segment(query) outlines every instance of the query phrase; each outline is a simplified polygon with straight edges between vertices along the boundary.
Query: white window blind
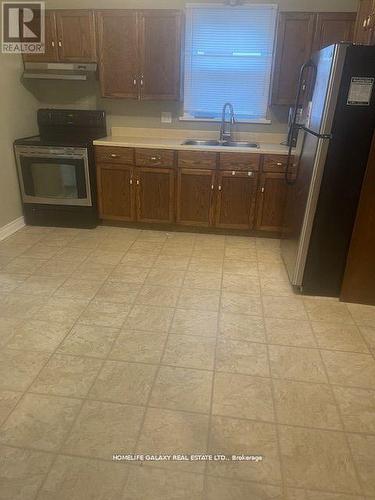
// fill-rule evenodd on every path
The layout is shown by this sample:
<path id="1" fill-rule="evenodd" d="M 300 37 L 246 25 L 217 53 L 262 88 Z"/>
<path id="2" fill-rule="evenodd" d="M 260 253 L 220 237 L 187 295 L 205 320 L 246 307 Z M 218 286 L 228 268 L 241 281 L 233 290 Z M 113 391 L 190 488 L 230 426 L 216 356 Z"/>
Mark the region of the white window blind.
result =
<path id="1" fill-rule="evenodd" d="M 233 7 L 219 5 L 189 4 L 186 11 L 185 75 L 184 98 L 184 119 L 220 119 L 224 103 L 229 102 L 233 104 L 237 120 L 250 121 L 261 121 L 266 119 L 269 100 L 277 14 L 277 5 L 245 5 Z"/>

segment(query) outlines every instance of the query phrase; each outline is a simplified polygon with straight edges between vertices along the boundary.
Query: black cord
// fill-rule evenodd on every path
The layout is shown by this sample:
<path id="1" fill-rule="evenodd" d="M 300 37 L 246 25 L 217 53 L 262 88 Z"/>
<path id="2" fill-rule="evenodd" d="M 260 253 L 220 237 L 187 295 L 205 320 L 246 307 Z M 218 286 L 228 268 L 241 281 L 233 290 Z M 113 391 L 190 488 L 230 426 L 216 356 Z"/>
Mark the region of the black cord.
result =
<path id="1" fill-rule="evenodd" d="M 291 139 L 293 136 L 294 130 L 304 128 L 297 124 L 298 111 L 302 92 L 304 74 L 306 70 L 310 67 L 314 69 L 314 78 L 316 74 L 316 67 L 315 63 L 311 60 L 310 60 L 301 67 L 298 84 L 298 89 L 295 104 L 292 123 L 290 129 L 290 135 L 288 155 L 286 168 L 285 175 L 285 180 L 288 185 L 292 185 L 295 184 L 297 178 L 294 180 L 289 179 L 289 172 L 291 164 L 292 155 L 293 149 L 293 142 Z"/>

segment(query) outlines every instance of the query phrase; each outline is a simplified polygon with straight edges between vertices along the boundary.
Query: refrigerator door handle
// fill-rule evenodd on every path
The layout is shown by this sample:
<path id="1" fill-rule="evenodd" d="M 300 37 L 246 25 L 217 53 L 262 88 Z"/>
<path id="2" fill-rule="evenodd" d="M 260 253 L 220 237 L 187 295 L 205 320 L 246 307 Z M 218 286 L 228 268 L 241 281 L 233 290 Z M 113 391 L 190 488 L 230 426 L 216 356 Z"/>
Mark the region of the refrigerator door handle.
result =
<path id="1" fill-rule="evenodd" d="M 327 139 L 331 140 L 333 137 L 333 135 L 331 134 L 320 134 L 304 126 L 299 127 L 306 132 L 320 139 Z"/>

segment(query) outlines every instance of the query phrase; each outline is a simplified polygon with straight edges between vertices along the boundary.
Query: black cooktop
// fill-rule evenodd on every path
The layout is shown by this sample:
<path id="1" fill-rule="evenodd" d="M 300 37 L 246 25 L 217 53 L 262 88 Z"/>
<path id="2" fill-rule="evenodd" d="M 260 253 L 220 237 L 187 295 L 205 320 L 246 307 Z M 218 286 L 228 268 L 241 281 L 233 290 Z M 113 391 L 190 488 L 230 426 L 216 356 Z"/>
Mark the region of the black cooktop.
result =
<path id="1" fill-rule="evenodd" d="M 39 135 L 31 137 L 22 138 L 15 141 L 16 145 L 32 146 L 71 147 L 90 147 L 95 139 L 103 138 L 107 135 L 106 128 L 106 116 L 105 111 L 93 110 L 76 110 L 54 109 L 39 109 L 37 115 L 37 120 L 39 131 Z"/>

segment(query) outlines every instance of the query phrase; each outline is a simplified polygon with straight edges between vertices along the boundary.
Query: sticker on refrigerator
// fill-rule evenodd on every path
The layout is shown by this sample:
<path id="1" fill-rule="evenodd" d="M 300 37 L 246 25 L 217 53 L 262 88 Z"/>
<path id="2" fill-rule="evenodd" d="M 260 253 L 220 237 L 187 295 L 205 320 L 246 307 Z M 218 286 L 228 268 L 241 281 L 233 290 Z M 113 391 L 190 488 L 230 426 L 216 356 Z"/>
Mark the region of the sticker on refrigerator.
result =
<path id="1" fill-rule="evenodd" d="M 357 106 L 368 106 L 370 105 L 372 93 L 375 81 L 375 78 L 359 77 L 352 77 L 351 82 L 347 103 L 348 105 Z"/>

